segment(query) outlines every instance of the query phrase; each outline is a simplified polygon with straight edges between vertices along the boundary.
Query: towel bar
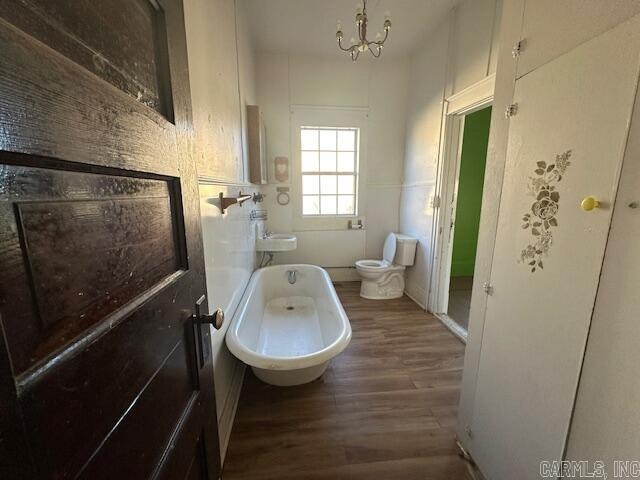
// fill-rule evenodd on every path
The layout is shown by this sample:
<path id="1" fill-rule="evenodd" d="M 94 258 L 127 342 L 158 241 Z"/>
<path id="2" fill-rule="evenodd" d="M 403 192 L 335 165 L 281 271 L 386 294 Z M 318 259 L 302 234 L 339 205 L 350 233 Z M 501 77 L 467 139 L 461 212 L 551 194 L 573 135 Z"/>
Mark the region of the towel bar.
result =
<path id="1" fill-rule="evenodd" d="M 243 195 L 242 192 L 239 192 L 237 197 L 225 197 L 221 191 L 219 195 L 220 204 L 219 206 L 222 213 L 225 213 L 225 210 L 230 206 L 237 203 L 241 206 L 246 201 L 253 197 L 250 195 Z"/>

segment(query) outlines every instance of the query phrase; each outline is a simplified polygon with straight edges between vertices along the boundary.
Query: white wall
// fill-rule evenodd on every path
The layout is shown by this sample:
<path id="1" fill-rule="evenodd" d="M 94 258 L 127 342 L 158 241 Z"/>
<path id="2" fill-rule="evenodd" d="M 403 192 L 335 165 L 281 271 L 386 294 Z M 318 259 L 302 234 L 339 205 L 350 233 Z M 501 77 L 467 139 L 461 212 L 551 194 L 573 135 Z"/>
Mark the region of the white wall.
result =
<path id="1" fill-rule="evenodd" d="M 349 266 L 362 257 L 380 258 L 384 239 L 388 232 L 398 230 L 399 202 L 403 171 L 405 113 L 406 109 L 406 87 L 408 80 L 408 62 L 404 59 L 395 60 L 359 61 L 353 65 L 346 56 L 331 60 L 265 53 L 258 55 L 256 71 L 258 104 L 262 107 L 267 134 L 267 150 L 269 162 L 270 183 L 265 190 L 267 197 L 265 203 L 269 213 L 268 228 L 276 232 L 296 232 L 300 247 L 295 251 L 278 255 L 276 261 L 280 263 L 312 263 L 330 267 Z M 276 187 L 293 185 L 276 184 L 273 175 L 273 159 L 277 156 L 287 156 L 292 163 L 290 118 L 292 106 L 349 107 L 368 110 L 367 144 L 361 147 L 360 170 L 364 183 L 361 193 L 363 208 L 359 216 L 365 224 L 365 232 L 346 230 L 346 219 L 342 230 L 295 231 L 293 202 L 283 207 L 276 203 Z M 331 268 L 330 272 L 335 279 L 358 279 L 354 269 Z M 345 255 L 334 256 L 337 242 Z"/>
<path id="2" fill-rule="evenodd" d="M 231 354 L 225 344 L 224 338 L 251 275 L 257 265 L 255 249 L 256 229 L 263 230 L 264 226 L 249 220 L 249 213 L 254 206 L 250 200 L 241 207 L 231 206 L 223 216 L 217 205 L 217 196 L 221 191 L 227 196 L 237 196 L 240 189 L 244 193 L 254 193 L 257 188 L 244 185 L 200 184 L 200 204 L 202 223 L 208 303 L 210 312 L 220 306 L 225 313 L 226 318 L 221 330 L 212 330 L 212 351 L 214 367 L 216 400 L 221 448 L 221 453 L 224 457 L 242 384 L 244 365 Z"/>
<path id="3" fill-rule="evenodd" d="M 225 327 L 218 331 L 212 331 L 216 400 L 222 455 L 224 455 L 241 386 L 243 367 L 228 351 L 224 342 L 224 335 L 256 263 L 254 223 L 249 221 L 249 214 L 254 205 L 249 201 L 241 208 L 233 205 L 224 216 L 217 207 L 207 201 L 222 192 L 233 197 L 240 190 L 250 193 L 258 189 L 246 183 L 248 177 L 244 131 L 246 105 L 255 103 L 254 57 L 247 24 L 247 12 L 244 0 L 185 0 L 185 17 L 194 127 L 194 151 L 200 179 L 201 209 L 208 299 L 210 311 L 220 305 L 226 313 Z"/>
<path id="4" fill-rule="evenodd" d="M 436 187 L 438 157 L 440 150 L 443 104 L 446 98 L 482 80 L 495 72 L 497 53 L 498 28 L 502 4 L 501 0 L 467 0 L 453 10 L 445 21 L 422 42 L 422 47 L 411 57 L 406 132 L 406 150 L 404 162 L 404 180 L 400 204 L 400 231 L 419 239 L 415 266 L 407 269 L 406 292 L 420 304 L 426 307 L 429 288 L 430 268 L 434 239 L 432 230 L 434 210 L 431 203 Z"/>

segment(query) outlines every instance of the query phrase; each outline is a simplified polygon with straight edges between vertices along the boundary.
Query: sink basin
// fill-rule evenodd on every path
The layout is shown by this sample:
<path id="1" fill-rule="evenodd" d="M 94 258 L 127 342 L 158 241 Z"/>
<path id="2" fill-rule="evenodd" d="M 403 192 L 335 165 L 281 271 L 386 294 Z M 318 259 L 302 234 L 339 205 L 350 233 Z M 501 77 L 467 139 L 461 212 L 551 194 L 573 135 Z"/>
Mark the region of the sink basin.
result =
<path id="1" fill-rule="evenodd" d="M 264 252 L 278 252 L 295 250 L 297 246 L 297 239 L 295 235 L 291 234 L 273 234 L 265 238 L 258 238 L 256 241 L 256 250 Z"/>

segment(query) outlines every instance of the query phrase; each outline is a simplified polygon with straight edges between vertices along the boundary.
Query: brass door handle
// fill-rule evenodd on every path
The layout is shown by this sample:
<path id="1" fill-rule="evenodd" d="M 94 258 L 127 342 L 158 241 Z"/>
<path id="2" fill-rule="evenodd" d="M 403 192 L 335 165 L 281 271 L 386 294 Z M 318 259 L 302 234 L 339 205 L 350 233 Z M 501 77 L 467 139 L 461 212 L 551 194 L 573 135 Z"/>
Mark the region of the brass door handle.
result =
<path id="1" fill-rule="evenodd" d="M 202 324 L 211 324 L 218 331 L 223 325 L 225 316 L 223 310 L 219 306 L 213 314 L 201 314 L 197 320 Z"/>
<path id="2" fill-rule="evenodd" d="M 580 205 L 583 210 L 588 212 L 600 207 L 600 201 L 595 198 L 596 197 L 590 196 L 586 196 L 582 201 Z"/>
<path id="3" fill-rule="evenodd" d="M 221 307 L 218 307 L 213 314 L 206 314 L 202 312 L 206 309 L 205 305 L 206 297 L 207 296 L 203 295 L 197 300 L 195 307 L 193 317 L 195 323 L 200 324 L 209 324 L 213 325 L 215 329 L 219 330 L 223 324 L 225 315 Z"/>

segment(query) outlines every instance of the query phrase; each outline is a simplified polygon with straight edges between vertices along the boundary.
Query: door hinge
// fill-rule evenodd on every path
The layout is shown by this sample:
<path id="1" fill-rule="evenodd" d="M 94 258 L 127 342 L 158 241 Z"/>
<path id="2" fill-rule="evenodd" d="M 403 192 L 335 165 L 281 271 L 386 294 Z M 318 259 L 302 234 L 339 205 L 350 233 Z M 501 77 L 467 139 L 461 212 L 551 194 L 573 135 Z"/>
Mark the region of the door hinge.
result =
<path id="1" fill-rule="evenodd" d="M 512 50 L 512 54 L 513 58 L 518 58 L 524 49 L 526 43 L 524 39 L 519 40 L 521 41 L 516 42 L 513 46 Z"/>
<path id="2" fill-rule="evenodd" d="M 431 199 L 431 207 L 434 208 L 439 208 L 440 206 L 440 196 L 436 195 L 433 195 Z"/>
<path id="3" fill-rule="evenodd" d="M 493 286 L 489 283 L 491 282 L 484 282 L 483 287 L 484 292 L 488 295 L 492 295 L 493 293 Z"/>
<path id="4" fill-rule="evenodd" d="M 513 103 L 508 105 L 505 110 L 505 117 L 508 118 L 515 116 L 518 110 L 518 105 L 517 103 Z"/>

